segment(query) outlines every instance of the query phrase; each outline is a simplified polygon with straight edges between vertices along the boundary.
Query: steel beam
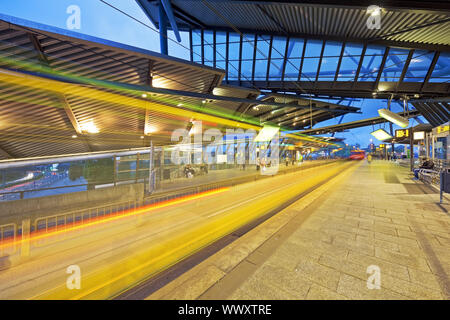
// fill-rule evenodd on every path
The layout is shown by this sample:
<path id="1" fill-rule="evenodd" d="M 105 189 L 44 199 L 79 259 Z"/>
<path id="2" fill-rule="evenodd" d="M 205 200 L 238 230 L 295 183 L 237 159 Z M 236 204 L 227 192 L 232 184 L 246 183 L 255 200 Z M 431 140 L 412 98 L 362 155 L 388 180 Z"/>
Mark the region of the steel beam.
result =
<path id="1" fill-rule="evenodd" d="M 358 81 L 359 76 L 362 66 L 366 50 L 367 50 L 367 44 L 364 44 L 363 49 L 361 53 L 360 61 L 359 61 L 355 76 L 352 87 L 353 89 Z"/>
<path id="2" fill-rule="evenodd" d="M 395 91 L 397 92 L 400 85 L 402 83 L 407 72 L 410 64 L 410 62 L 414 53 L 414 50 L 410 50 L 408 54 L 407 58 L 403 67 L 403 69 L 398 81 L 396 85 L 396 87 Z"/>
<path id="3" fill-rule="evenodd" d="M 421 87 L 420 92 L 423 92 L 424 89 L 428 84 L 433 72 L 439 58 L 440 54 L 440 53 L 438 50 L 434 55 L 431 63 Z"/>

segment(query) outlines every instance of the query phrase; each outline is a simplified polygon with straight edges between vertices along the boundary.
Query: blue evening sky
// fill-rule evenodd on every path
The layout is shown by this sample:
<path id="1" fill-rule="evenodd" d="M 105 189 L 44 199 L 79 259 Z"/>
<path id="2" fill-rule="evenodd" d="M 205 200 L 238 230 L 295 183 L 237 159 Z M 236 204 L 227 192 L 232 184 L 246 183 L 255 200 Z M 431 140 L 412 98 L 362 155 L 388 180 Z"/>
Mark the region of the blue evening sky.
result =
<path id="1" fill-rule="evenodd" d="M 98 0 L 17 0 L 11 1 L 1 0 L 0 5 L 0 12 L 9 15 L 61 28 L 66 29 L 66 21 L 69 15 L 66 11 L 70 5 L 78 5 L 81 10 L 81 29 L 74 31 L 158 52 L 160 51 L 158 33 L 122 14 Z M 356 107 L 362 107 L 363 114 L 349 114 L 345 116 L 343 122 L 348 122 L 378 115 L 377 110 L 381 108 L 386 108 L 386 101 L 369 99 L 365 100 L 361 99 L 352 105 Z M 132 0 L 108 0 L 108 2 L 156 30 L 152 23 L 146 16 L 136 2 Z M 353 144 L 359 143 L 362 147 L 366 147 L 372 137 L 370 133 L 373 127 L 367 127 L 352 130 L 344 133 L 337 133 L 335 137 L 346 137 L 346 143 Z M 169 41 L 169 54 L 180 58 L 189 59 L 189 50 L 184 48 L 173 41 Z M 339 123 L 339 117 L 316 125 L 318 127 Z M 189 38 L 187 33 L 182 33 L 182 45 L 189 48 Z M 393 111 L 402 111 L 401 107 L 393 102 Z M 173 33 L 169 32 L 169 37 L 176 41 Z M 383 126 L 388 130 L 388 123 Z M 377 125 L 374 129 L 378 129 L 381 125 Z M 378 144 L 375 138 L 374 143 Z"/>

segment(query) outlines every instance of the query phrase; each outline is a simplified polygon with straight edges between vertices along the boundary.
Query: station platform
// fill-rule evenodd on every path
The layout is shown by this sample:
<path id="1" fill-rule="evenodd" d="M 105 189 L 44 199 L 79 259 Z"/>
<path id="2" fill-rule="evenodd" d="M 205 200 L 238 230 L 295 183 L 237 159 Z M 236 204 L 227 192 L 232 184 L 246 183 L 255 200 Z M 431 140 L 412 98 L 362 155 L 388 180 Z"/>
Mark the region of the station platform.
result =
<path id="1" fill-rule="evenodd" d="M 438 191 L 413 179 L 408 169 L 386 161 L 375 161 L 370 164 L 364 161 L 337 176 L 244 235 L 150 295 L 146 299 L 450 299 L 450 259 L 448 253 L 450 249 L 450 207 L 448 195 L 440 205 Z M 374 267 L 379 269 L 379 288 L 369 289 L 368 280 Z"/>
<path id="2" fill-rule="evenodd" d="M 156 194 L 173 191 L 189 187 L 194 187 L 212 183 L 222 182 L 226 180 L 257 176 L 261 176 L 260 172 L 257 170 L 255 165 L 247 165 L 245 169 L 239 168 L 235 168 L 216 170 L 210 170 L 207 174 L 195 176 L 192 178 L 188 178 L 184 177 L 167 180 L 163 180 L 158 188 L 153 192 Z M 309 161 L 307 160 L 300 163 L 285 165 L 284 162 L 279 165 L 277 173 L 281 173 L 298 169 L 305 169 L 324 164 L 325 163 L 330 162 L 330 160 L 315 160 Z"/>

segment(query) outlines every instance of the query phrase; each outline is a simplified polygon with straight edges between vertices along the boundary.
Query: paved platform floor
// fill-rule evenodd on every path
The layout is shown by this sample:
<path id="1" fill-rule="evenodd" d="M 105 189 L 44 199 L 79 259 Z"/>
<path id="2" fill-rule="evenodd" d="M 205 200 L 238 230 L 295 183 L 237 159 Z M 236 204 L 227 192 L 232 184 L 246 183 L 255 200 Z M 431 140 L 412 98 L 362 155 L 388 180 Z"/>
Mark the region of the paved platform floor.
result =
<path id="1" fill-rule="evenodd" d="M 450 208 L 448 194 L 443 204 L 439 205 L 439 194 L 431 188 L 411 179 L 411 175 L 407 169 L 386 161 L 375 161 L 370 164 L 364 161 L 338 176 L 246 234 L 228 246 L 151 295 L 148 299 L 450 299 Z"/>

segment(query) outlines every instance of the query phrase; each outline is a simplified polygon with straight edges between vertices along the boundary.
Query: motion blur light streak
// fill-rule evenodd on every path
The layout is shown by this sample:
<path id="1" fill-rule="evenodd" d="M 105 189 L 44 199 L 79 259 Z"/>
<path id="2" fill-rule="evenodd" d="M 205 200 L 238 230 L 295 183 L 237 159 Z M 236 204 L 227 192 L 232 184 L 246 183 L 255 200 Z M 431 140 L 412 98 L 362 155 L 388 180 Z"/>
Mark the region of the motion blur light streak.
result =
<path id="1" fill-rule="evenodd" d="M 129 209 L 120 214 L 112 213 L 105 216 L 97 217 L 87 220 L 87 222 L 83 221 L 74 223 L 70 223 L 70 227 L 66 227 L 66 225 L 57 225 L 49 229 L 41 231 L 36 231 L 32 232 L 30 237 L 26 240 L 13 240 L 13 241 L 6 239 L 0 242 L 0 249 L 3 249 L 9 246 L 21 244 L 25 241 L 31 241 L 38 240 L 81 229 L 90 227 L 114 221 L 128 217 L 149 213 L 155 210 L 187 202 L 209 196 L 224 192 L 229 190 L 229 188 L 225 187 L 212 190 L 213 191 L 207 191 L 192 195 L 180 197 L 155 204 L 152 204 L 135 209 Z M 62 228 L 64 229 L 52 231 L 53 229 L 57 229 Z"/>
<path id="2" fill-rule="evenodd" d="M 312 170 L 298 177 L 303 177 L 302 181 L 285 176 L 280 176 L 261 180 L 265 184 L 272 184 L 273 179 L 282 180 L 290 179 L 292 182 L 274 190 L 269 190 L 269 194 L 265 197 L 257 196 L 254 200 L 238 205 L 240 201 L 228 203 L 229 208 L 220 214 L 206 218 L 197 215 L 197 219 L 188 225 L 183 224 L 174 229 L 170 229 L 171 233 L 164 232 L 159 238 L 148 245 L 137 247 L 130 251 L 131 256 L 119 256 L 114 260 L 109 260 L 108 265 L 100 265 L 94 270 L 89 273 L 85 273 L 83 277 L 83 285 L 81 291 L 75 292 L 67 289 L 64 284 L 55 288 L 51 288 L 34 296 L 33 299 L 99 299 L 112 298 L 120 293 L 171 266 L 226 235 L 277 208 L 280 204 L 286 202 L 312 187 L 316 186 L 341 172 L 346 168 L 357 168 L 354 163 L 344 162 L 339 164 L 325 165 L 320 172 Z M 254 192 L 254 184 L 246 186 L 246 190 Z M 231 196 L 241 193 L 238 188 L 233 190 Z"/>

